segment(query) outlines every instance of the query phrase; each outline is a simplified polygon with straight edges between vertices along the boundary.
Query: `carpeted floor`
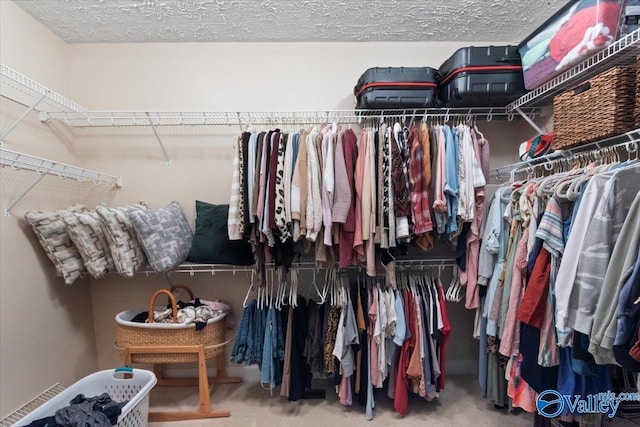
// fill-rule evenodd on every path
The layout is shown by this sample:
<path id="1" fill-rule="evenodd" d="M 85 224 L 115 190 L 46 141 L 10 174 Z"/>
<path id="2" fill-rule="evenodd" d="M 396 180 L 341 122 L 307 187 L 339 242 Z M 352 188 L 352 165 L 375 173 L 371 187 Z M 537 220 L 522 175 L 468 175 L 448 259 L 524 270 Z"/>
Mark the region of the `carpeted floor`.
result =
<path id="1" fill-rule="evenodd" d="M 350 408 L 342 407 L 328 381 L 317 381 L 314 386 L 325 388 L 327 392 L 327 400 L 309 400 L 289 402 L 279 396 L 279 389 L 274 390 L 273 396 L 258 383 L 246 383 L 216 386 L 211 396 L 213 409 L 229 409 L 232 417 L 205 420 L 149 423 L 150 427 L 212 426 L 273 427 L 291 426 L 320 427 L 357 426 L 372 425 L 364 418 L 364 408 L 356 403 Z M 477 427 L 491 426 L 528 427 L 533 426 L 533 415 L 522 412 L 511 413 L 506 410 L 496 410 L 489 402 L 482 398 L 475 376 L 447 376 L 446 389 L 442 391 L 439 398 L 429 403 L 417 397 L 409 399 L 409 414 L 403 417 L 394 412 L 392 401 L 380 390 L 376 395 L 373 424 L 384 426 Z M 181 388 L 157 387 L 151 393 L 150 410 L 196 410 L 198 401 L 197 388 Z"/>

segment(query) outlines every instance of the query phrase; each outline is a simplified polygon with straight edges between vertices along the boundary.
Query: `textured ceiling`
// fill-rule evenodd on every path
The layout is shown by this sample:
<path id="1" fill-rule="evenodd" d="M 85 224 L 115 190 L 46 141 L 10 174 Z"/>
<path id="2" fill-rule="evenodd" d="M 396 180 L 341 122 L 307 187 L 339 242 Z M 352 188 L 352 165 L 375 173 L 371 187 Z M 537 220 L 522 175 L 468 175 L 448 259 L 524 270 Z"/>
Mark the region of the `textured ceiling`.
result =
<path id="1" fill-rule="evenodd" d="M 142 0 L 13 0 L 23 9 L 45 25 L 68 43 L 194 42 L 214 42 L 365 41 L 518 41 L 523 39 L 567 2 L 564 0 L 372 0 Z"/>

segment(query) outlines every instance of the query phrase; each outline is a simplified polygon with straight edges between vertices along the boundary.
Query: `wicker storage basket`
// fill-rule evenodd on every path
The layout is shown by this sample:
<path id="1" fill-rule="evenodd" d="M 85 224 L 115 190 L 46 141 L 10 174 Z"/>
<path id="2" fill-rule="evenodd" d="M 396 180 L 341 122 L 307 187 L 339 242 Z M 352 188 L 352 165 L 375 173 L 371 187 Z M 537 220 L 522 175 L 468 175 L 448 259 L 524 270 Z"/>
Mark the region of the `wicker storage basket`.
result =
<path id="1" fill-rule="evenodd" d="M 627 132 L 634 128 L 634 107 L 636 103 L 636 72 L 635 67 L 614 67 L 592 78 L 583 84 L 554 98 L 554 148 L 558 149 L 576 146 Z"/>
<path id="2" fill-rule="evenodd" d="M 225 341 L 226 324 L 225 319 L 226 313 L 208 320 L 207 325 L 202 329 L 197 331 L 194 324 L 185 325 L 178 322 L 176 300 L 172 292 L 178 288 L 186 289 L 193 300 L 193 294 L 185 285 L 176 285 L 169 290 L 163 289 L 156 291 L 149 301 L 149 319 L 147 323 L 132 322 L 128 320 L 132 318 L 142 310 L 129 310 L 119 313 L 115 318 L 117 325 L 115 346 L 121 359 L 125 360 L 126 348 L 137 347 L 166 347 L 203 345 L 205 357 L 209 359 L 222 353 L 226 344 L 232 340 Z M 157 353 L 153 354 L 132 354 L 132 363 L 165 363 L 198 362 L 198 356 L 194 353 L 178 353 L 172 354 Z M 154 304 L 157 298 L 164 294 L 169 298 L 172 308 L 173 323 L 153 323 L 153 317 Z"/>

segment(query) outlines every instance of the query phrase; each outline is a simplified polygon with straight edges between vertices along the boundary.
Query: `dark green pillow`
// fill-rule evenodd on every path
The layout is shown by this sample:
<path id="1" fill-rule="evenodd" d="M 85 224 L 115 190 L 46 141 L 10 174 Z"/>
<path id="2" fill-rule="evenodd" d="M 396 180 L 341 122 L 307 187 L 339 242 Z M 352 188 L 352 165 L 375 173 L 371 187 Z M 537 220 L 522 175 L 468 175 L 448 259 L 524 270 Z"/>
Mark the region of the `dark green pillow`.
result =
<path id="1" fill-rule="evenodd" d="M 229 204 L 214 205 L 196 200 L 196 212 L 195 231 L 188 261 L 195 263 L 227 264 L 232 265 L 251 265 L 255 262 L 250 244 L 246 240 L 230 241 L 228 237 L 228 218 Z"/>

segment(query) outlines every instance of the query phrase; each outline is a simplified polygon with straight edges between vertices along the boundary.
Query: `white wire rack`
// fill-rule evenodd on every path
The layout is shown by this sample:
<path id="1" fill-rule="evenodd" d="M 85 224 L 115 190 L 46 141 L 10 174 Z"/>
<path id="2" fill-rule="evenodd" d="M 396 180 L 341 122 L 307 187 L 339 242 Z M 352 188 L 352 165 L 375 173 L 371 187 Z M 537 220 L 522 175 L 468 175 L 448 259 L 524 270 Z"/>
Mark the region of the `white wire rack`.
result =
<path id="1" fill-rule="evenodd" d="M 513 120 L 515 114 L 502 107 L 494 108 L 440 108 L 393 110 L 335 110 L 262 112 L 254 111 L 223 112 L 203 111 L 89 111 L 83 114 L 68 112 L 52 112 L 47 114 L 48 119 L 59 120 L 71 127 L 154 126 L 231 126 L 243 128 L 250 125 L 282 126 L 304 124 L 314 124 L 335 121 L 344 124 L 358 124 L 368 120 L 383 120 L 387 118 L 435 120 L 447 121 L 456 119 L 465 120 L 487 120 L 500 119 Z M 529 108 L 524 112 L 533 117 L 541 112 L 536 108 Z"/>
<path id="2" fill-rule="evenodd" d="M 548 165 L 555 161 L 564 160 L 571 160 L 583 153 L 596 152 L 604 148 L 613 147 L 624 148 L 630 153 L 637 153 L 640 148 L 640 127 L 624 134 L 567 149 L 554 151 L 553 153 L 537 158 L 528 161 L 520 162 L 504 166 L 491 170 L 490 177 L 493 182 L 503 182 L 508 179 L 512 180 L 515 174 L 521 172 L 533 172 L 534 168 L 545 165 Z"/>
<path id="3" fill-rule="evenodd" d="M 76 103 L 49 89 L 41 84 L 6 66 L 0 63 L 0 91 L 1 95 L 25 106 L 30 106 L 36 104 L 35 110 L 43 112 L 64 112 L 82 115 L 86 114 L 86 109 Z"/>
<path id="4" fill-rule="evenodd" d="M 9 166 L 15 169 L 26 169 L 34 171 L 40 174 L 48 174 L 55 175 L 61 178 L 70 178 L 75 179 L 80 182 L 92 182 L 95 184 L 105 183 L 119 187 L 121 186 L 120 178 L 94 171 L 39 157 L 10 150 L 0 147 L 0 165 L 5 166 Z"/>
<path id="5" fill-rule="evenodd" d="M 10 150 L 0 147 L 0 165 L 4 167 L 8 167 L 18 170 L 24 169 L 36 172 L 38 175 L 29 187 L 14 199 L 4 210 L 5 217 L 9 215 L 9 211 L 47 175 L 57 176 L 60 178 L 69 178 L 74 179 L 80 182 L 90 182 L 97 185 L 102 183 L 118 187 L 122 187 L 121 179 L 117 177 L 51 160 Z"/>
<path id="6" fill-rule="evenodd" d="M 507 111 L 506 107 L 484 108 L 440 108 L 393 110 L 335 110 L 262 112 L 254 111 L 113 111 L 89 111 L 3 64 L 0 68 L 0 95 L 28 107 L 21 116 L 10 126 L 0 134 L 0 146 L 11 131 L 32 111 L 39 111 L 41 121 L 57 120 L 74 129 L 107 128 L 122 127 L 151 129 L 159 144 L 168 165 L 172 164 L 160 135 L 159 129 L 216 126 L 233 127 L 244 131 L 250 125 L 280 127 L 336 122 L 343 124 L 357 124 L 396 119 L 405 122 L 412 120 L 422 120 L 436 122 L 463 121 L 473 121 L 512 120 L 519 115 L 536 127 L 532 119 L 541 114 L 540 109 L 534 107 Z"/>
<path id="7" fill-rule="evenodd" d="M 217 273 L 232 273 L 249 272 L 254 271 L 255 266 L 236 266 L 224 264 L 207 264 L 183 263 L 168 273 L 185 273 L 191 275 L 206 273 L 213 275 Z M 455 259 L 449 258 L 422 258 L 400 259 L 396 259 L 396 266 L 401 269 L 422 269 L 452 267 L 457 265 Z M 320 267 L 313 261 L 299 261 L 292 264 L 292 269 L 303 270 L 314 270 L 325 269 Z M 137 272 L 140 274 L 145 274 L 148 276 L 156 274 L 153 270 L 147 269 Z M 269 269 L 274 267 L 272 263 L 265 266 Z"/>
<path id="8" fill-rule="evenodd" d="M 457 120 L 484 120 L 503 119 L 512 120 L 516 116 L 514 112 L 503 107 L 487 108 L 438 108 L 395 110 L 327 110 L 305 111 L 219 111 L 105 111 L 97 110 L 91 111 L 51 90 L 5 65 L 0 65 L 0 95 L 28 107 L 25 116 L 32 110 L 39 111 L 41 120 L 58 120 L 70 127 L 82 127 L 145 126 L 157 127 L 164 126 L 214 126 L 281 125 L 313 124 L 334 121 L 346 124 L 357 124 L 367 120 L 382 120 L 386 118 L 438 120 L 442 121 Z M 532 108 L 523 110 L 532 117 L 540 113 L 539 109 Z"/>
<path id="9" fill-rule="evenodd" d="M 516 108 L 527 106 L 537 106 L 549 104 L 553 96 L 591 77 L 600 73 L 613 66 L 637 64 L 637 58 L 640 53 L 640 29 L 637 29 L 616 41 L 606 48 L 596 54 L 557 76 L 548 82 L 524 95 L 507 106 L 507 111 L 512 111 Z"/>

